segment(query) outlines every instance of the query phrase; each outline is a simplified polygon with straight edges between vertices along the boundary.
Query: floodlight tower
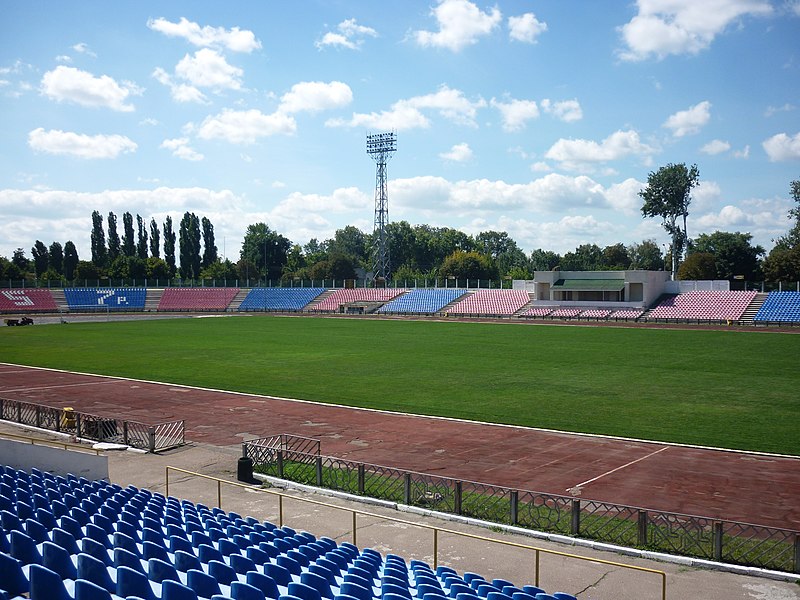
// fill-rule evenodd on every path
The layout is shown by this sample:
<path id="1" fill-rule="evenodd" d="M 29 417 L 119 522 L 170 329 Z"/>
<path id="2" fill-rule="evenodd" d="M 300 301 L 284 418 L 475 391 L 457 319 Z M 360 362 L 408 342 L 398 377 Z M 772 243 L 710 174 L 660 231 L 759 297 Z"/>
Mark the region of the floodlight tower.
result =
<path id="1" fill-rule="evenodd" d="M 366 138 L 367 153 L 372 157 L 376 164 L 375 210 L 374 215 L 373 246 L 373 260 L 372 264 L 373 276 L 376 283 L 381 282 L 385 285 L 390 273 L 390 251 L 385 229 L 388 219 L 387 164 L 395 150 L 397 137 L 395 132 L 368 134 Z"/>

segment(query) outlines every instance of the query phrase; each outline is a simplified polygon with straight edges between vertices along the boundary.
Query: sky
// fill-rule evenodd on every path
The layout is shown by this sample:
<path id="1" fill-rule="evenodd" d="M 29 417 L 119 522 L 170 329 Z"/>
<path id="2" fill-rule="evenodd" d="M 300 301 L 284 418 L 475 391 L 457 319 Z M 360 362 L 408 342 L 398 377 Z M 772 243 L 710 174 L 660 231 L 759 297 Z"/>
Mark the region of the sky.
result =
<path id="1" fill-rule="evenodd" d="M 502 0 L 495 3 L 464 0 L 350 0 L 138 2 L 0 1 L 0 255 L 8 257 L 20 246 L 29 254 L 34 242 L 74 241 L 81 259 L 90 259 L 91 211 L 139 214 L 161 224 L 169 214 L 177 224 L 186 210 L 212 220 L 220 255 L 237 261 L 246 226 L 262 221 L 297 244 L 334 237 L 335 230 L 350 224 L 371 233 L 374 219 L 375 164 L 365 151 L 366 134 L 395 130 L 398 148 L 388 165 L 389 220 L 456 228 L 470 234 L 488 230 L 506 231 L 526 253 L 538 248 L 564 253 L 582 244 L 669 242 L 658 219 L 642 219 L 640 192 L 650 173 L 670 163 L 698 164 L 701 184 L 694 190 L 688 223 L 689 237 L 718 230 L 747 232 L 768 251 L 789 227 L 790 181 L 800 178 L 800 0 L 633 0 L 626 2 L 559 0 Z"/>

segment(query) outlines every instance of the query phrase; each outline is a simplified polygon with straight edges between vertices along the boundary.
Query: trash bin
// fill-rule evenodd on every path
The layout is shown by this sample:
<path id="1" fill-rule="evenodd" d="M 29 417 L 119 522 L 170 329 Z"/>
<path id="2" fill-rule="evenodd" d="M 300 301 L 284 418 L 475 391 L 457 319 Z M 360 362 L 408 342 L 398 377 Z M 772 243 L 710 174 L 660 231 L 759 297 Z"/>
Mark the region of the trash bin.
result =
<path id="1" fill-rule="evenodd" d="M 74 429 L 76 426 L 76 419 L 73 407 L 65 407 L 62 411 L 61 425 L 62 429 Z"/>
<path id="2" fill-rule="evenodd" d="M 239 457 L 237 465 L 237 479 L 242 482 L 249 483 L 253 483 L 254 480 L 253 475 L 253 461 L 248 457 Z"/>

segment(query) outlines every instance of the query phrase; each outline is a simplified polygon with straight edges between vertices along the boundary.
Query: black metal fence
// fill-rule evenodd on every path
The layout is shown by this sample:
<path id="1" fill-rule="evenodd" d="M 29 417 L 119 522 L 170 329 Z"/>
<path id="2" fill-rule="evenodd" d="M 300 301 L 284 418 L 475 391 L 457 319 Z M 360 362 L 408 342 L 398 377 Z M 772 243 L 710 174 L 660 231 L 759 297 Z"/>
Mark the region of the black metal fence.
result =
<path id="1" fill-rule="evenodd" d="M 302 483 L 488 521 L 660 552 L 783 571 L 800 573 L 800 532 L 791 530 L 690 515 L 664 512 L 579 498 L 502 487 L 346 460 L 282 447 L 265 448 L 263 444 L 247 442 L 243 444 L 243 455 L 251 459 L 256 472 Z"/>
<path id="2" fill-rule="evenodd" d="M 67 409 L 50 407 L 22 401 L 0 398 L 0 419 L 8 421 L 58 432 L 69 433 L 77 437 L 103 442 L 118 443 L 153 452 L 185 444 L 185 424 L 183 420 L 150 425 L 134 421 L 103 417 Z"/>

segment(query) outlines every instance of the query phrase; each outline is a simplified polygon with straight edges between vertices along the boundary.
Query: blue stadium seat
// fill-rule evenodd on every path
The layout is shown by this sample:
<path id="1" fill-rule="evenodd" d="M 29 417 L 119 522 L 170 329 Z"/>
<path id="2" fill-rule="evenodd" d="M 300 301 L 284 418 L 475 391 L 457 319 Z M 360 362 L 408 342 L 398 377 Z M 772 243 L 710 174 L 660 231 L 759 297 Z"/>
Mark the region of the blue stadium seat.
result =
<path id="1" fill-rule="evenodd" d="M 58 574 L 38 564 L 31 565 L 29 574 L 30 582 L 30 600 L 73 600 L 73 596 L 66 588 L 62 579 Z"/>
<path id="2" fill-rule="evenodd" d="M 146 295 L 146 288 L 64 288 L 64 294 L 68 305 L 71 310 L 89 310 L 93 309 L 114 310 L 144 310 Z"/>
<path id="3" fill-rule="evenodd" d="M 300 311 L 324 292 L 326 288 L 252 288 L 239 307 L 238 311 Z"/>

